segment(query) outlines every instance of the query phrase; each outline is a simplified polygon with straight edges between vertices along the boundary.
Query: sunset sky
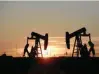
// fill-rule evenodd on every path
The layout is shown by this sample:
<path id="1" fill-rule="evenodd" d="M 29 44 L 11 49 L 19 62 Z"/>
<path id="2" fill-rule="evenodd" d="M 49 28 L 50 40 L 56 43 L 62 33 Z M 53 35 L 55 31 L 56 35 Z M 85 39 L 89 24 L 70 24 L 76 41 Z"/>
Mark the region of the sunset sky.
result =
<path id="1" fill-rule="evenodd" d="M 26 43 L 26 37 L 29 36 L 30 36 L 31 32 L 34 31 L 43 35 L 45 35 L 45 33 L 48 33 L 49 35 L 49 48 L 48 55 L 52 56 L 55 55 L 60 56 L 58 55 L 63 55 L 67 50 L 66 46 L 65 45 L 65 32 L 68 31 L 71 33 L 83 27 L 86 27 L 88 33 L 91 33 L 92 39 L 92 40 L 95 44 L 96 52 L 98 52 L 99 40 L 99 2 L 95 1 L 69 1 L 71 2 L 67 1 L 16 1 L 14 2 L 8 1 L 2 2 L 4 1 L 0 1 L 0 54 L 2 54 L 5 52 L 10 55 L 15 56 L 21 56 L 23 51 L 23 49 Z"/>

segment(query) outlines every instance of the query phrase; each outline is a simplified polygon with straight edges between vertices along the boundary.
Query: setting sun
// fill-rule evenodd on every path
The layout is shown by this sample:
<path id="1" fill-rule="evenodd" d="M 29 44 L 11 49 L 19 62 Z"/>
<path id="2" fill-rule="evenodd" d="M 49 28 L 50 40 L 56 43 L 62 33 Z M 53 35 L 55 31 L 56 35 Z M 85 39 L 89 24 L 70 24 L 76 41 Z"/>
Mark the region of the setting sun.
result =
<path id="1" fill-rule="evenodd" d="M 42 54 L 44 58 L 49 57 L 56 57 L 57 55 L 58 53 L 59 55 L 59 51 L 58 50 L 60 49 L 55 46 L 48 46 L 46 50 L 45 51 L 43 47 L 42 50 Z M 21 57 L 23 54 L 24 49 L 23 51 L 24 48 L 18 48 L 20 49 L 15 49 L 16 51 L 17 52 L 13 55 L 17 55 L 15 56 L 19 55 Z M 31 50 L 30 46 L 28 49 L 29 53 Z M 27 53 L 26 52 L 26 57 L 28 57 Z M 41 55 L 40 56 L 41 58 Z"/>
<path id="2" fill-rule="evenodd" d="M 55 54 L 56 52 L 54 51 L 58 49 L 54 46 L 48 46 L 47 50 L 42 50 L 43 56 L 44 57 L 50 57 L 55 56 Z"/>

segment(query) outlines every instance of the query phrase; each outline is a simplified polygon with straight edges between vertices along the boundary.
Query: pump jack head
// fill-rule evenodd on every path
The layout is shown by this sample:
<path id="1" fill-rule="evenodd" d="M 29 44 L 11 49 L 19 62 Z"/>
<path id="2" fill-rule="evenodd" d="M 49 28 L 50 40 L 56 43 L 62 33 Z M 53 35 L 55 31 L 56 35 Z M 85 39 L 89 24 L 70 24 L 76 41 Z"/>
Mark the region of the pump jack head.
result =
<path id="1" fill-rule="evenodd" d="M 39 39 L 43 39 L 44 41 L 44 50 L 46 50 L 48 45 L 48 33 L 46 33 L 44 37 L 44 35 L 41 35 L 35 32 L 32 32 L 31 34 L 31 38 Z"/>
<path id="2" fill-rule="evenodd" d="M 70 48 L 70 38 L 75 37 L 79 38 L 77 37 L 80 36 L 82 34 L 84 34 L 85 36 L 86 32 L 86 28 L 84 27 L 70 34 L 68 33 L 70 32 L 66 32 L 66 36 L 65 37 L 66 41 L 66 45 L 69 50 Z"/>
<path id="3" fill-rule="evenodd" d="M 48 33 L 46 33 L 45 36 L 44 46 L 44 50 L 46 50 L 48 45 Z"/>
<path id="4" fill-rule="evenodd" d="M 69 32 L 66 32 L 66 38 L 65 36 L 66 40 L 66 44 L 68 45 L 66 45 L 69 50 L 70 48 L 70 41 Z"/>

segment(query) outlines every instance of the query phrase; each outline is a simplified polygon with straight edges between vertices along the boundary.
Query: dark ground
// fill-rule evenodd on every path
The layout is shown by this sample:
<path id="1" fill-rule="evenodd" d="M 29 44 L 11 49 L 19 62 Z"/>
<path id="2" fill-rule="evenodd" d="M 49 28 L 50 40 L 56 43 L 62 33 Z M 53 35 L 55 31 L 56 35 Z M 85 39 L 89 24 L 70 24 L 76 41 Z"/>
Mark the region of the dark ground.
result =
<path id="1" fill-rule="evenodd" d="M 20 58 L 15 58 L 8 56 L 10 57 L 6 56 L 8 57 L 0 57 L 0 74 L 99 74 L 99 58 L 69 58 L 71 57 L 67 58 L 65 57 L 55 58 L 44 58 L 46 59 L 38 58 L 39 59 L 26 58 L 18 57 Z"/>

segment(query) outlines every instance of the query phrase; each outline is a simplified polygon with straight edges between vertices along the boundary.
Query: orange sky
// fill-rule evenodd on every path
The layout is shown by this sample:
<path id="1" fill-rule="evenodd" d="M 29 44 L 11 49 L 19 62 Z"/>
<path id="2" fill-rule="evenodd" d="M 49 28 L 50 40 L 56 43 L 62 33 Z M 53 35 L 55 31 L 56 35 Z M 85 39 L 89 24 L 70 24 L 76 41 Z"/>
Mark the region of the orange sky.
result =
<path id="1" fill-rule="evenodd" d="M 65 44 L 65 38 L 63 37 L 51 37 L 50 36 L 49 41 L 48 47 L 46 51 L 42 50 L 43 52 L 45 57 L 50 57 L 57 56 L 55 57 L 61 56 L 65 56 L 66 50 L 68 52 L 68 56 L 70 56 L 73 48 L 72 47 L 74 43 L 74 39 L 71 39 L 71 49 L 67 49 L 66 45 Z M 8 55 L 10 55 L 11 57 L 11 55 L 15 57 L 17 56 L 20 57 L 18 56 L 22 57 L 24 48 L 25 45 L 22 46 L 24 47 L 19 48 L 20 44 L 17 44 L 16 48 L 8 49 L 3 50 L 3 51 L 0 51 L 1 53 L 0 54 L 1 54 L 5 51 L 7 54 Z M 96 53 L 99 53 L 99 51 L 98 48 L 99 50 L 98 44 L 99 46 L 98 41 L 99 43 L 98 37 L 92 37 L 92 41 L 94 42 L 95 46 Z M 82 38 L 83 42 L 83 43 L 87 43 L 88 42 L 88 38 Z M 33 45 L 32 41 L 29 41 L 30 46 L 28 50 L 30 51 L 32 44 L 31 46 L 31 42 Z M 42 49 L 43 49 L 43 40 L 41 40 L 42 45 Z M 23 43 L 26 44 L 26 43 L 27 42 Z"/>
<path id="2" fill-rule="evenodd" d="M 4 1 L 6 2 L 1 1 L 0 4 L 0 54 L 4 53 L 5 51 L 10 54 L 14 56 L 16 54 L 21 55 L 19 54 L 20 50 L 22 52 L 24 47 L 26 43 L 26 37 L 29 36 L 30 36 L 31 32 L 34 31 L 43 35 L 46 33 L 50 34 L 49 35 L 49 37 L 56 37 L 49 40 L 49 46 L 55 46 L 55 54 L 57 53 L 57 55 L 60 54 L 64 54 L 66 50 L 65 42 L 64 41 L 65 33 L 66 31 L 73 32 L 83 27 L 86 27 L 88 33 L 91 33 L 93 40 L 96 45 L 97 51 L 98 51 L 99 28 L 99 2 L 84 1 L 82 2 L 74 1 L 68 2 L 70 1 L 52 1 L 48 2 L 44 1 L 26 2 L 19 1 L 13 2 L 8 1 L 10 2 Z M 51 49 L 53 52 L 51 52 L 53 57 L 54 54 L 54 49 Z M 17 52 L 19 53 L 16 53 L 16 47 L 18 51 Z M 63 38 L 56 38 L 58 37 L 62 37 Z M 59 49 L 56 50 L 56 47 L 57 48 Z"/>

